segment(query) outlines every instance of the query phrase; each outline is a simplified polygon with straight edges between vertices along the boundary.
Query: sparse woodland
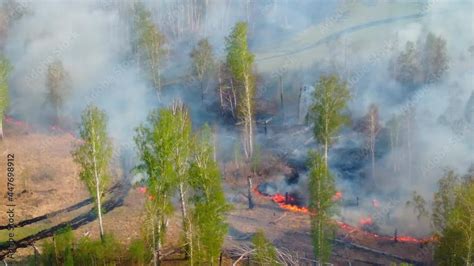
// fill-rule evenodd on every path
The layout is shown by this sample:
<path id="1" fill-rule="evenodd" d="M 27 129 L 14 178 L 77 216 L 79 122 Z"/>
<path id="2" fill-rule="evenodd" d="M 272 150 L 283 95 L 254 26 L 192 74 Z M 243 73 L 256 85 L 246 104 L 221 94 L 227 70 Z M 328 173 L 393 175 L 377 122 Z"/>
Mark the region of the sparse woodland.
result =
<path id="1" fill-rule="evenodd" d="M 417 160 L 423 156 L 419 149 L 429 141 L 420 136 L 430 130 L 419 130 L 429 115 L 437 116 L 435 123 L 456 137 L 449 144 L 454 147 L 471 136 L 474 118 L 474 91 L 463 104 L 461 114 L 423 109 L 424 89 L 453 83 L 444 83 L 453 71 L 447 38 L 430 32 L 400 45 L 383 66 L 387 85 L 369 95 L 387 94 L 378 102 L 365 95 L 357 95 L 354 84 L 344 70 L 328 71 L 322 63 L 309 70 L 287 71 L 284 65 L 271 74 L 259 72 L 258 53 L 264 54 L 262 61 L 279 55 L 267 55 L 257 42 L 263 22 L 252 14 L 283 14 L 277 0 L 261 6 L 253 1 L 242 1 L 243 16 L 234 21 L 221 22 L 214 30 L 227 29 L 220 48 L 211 32 L 204 32 L 214 5 L 222 5 L 225 13 L 233 8 L 232 1 L 198 0 L 179 0 L 159 6 L 164 9 L 158 13 L 146 0 L 112 4 L 121 14 L 129 37 L 123 58 L 132 58 L 132 68 L 118 74 L 125 76 L 131 72 L 139 74 L 136 92 L 142 87 L 147 87 L 146 98 L 155 104 L 150 108 L 139 106 L 149 114 L 136 125 L 128 122 L 144 115 L 130 112 L 124 105 L 136 101 L 134 94 L 129 95 L 117 89 L 114 93 L 124 95 L 120 102 L 107 104 L 83 102 L 80 116 L 72 114 L 77 106 L 68 106 L 74 96 L 85 99 L 73 81 L 84 77 L 75 73 L 74 62 L 58 57 L 46 64 L 42 77 L 44 90 L 39 111 L 50 125 L 71 126 L 63 121 L 71 119 L 77 122 L 70 130 L 78 135 L 71 155 L 79 170 L 78 176 L 89 192 L 100 238 L 78 237 L 71 226 L 58 229 L 53 235 L 42 242 L 32 241 L 36 254 L 27 258 L 30 265 L 169 265 L 175 261 L 179 265 L 226 265 L 224 261 L 237 265 L 296 265 L 340 262 L 342 246 L 392 259 L 398 263 L 420 263 L 425 257 L 409 258 L 383 251 L 384 245 L 372 250 L 351 239 L 351 232 L 377 234 L 378 223 L 388 220 L 384 228 L 395 229 L 394 236 L 387 236 L 385 243 L 401 243 L 397 230 L 402 230 L 389 215 L 401 215 L 388 207 L 381 211 L 376 200 L 369 204 L 358 203 L 360 198 L 376 197 L 378 188 L 395 198 L 396 203 L 429 228 L 429 241 L 420 241 L 420 247 L 430 247 L 429 262 L 438 265 L 470 265 L 474 263 L 474 170 L 462 173 L 458 164 L 451 166 L 447 150 L 427 163 Z M 264 200 L 273 202 L 273 225 L 277 229 L 280 219 L 289 219 L 277 211 L 294 208 L 303 213 L 310 232 L 298 232 L 311 238 L 312 254 L 303 254 L 284 248 L 285 240 L 273 240 L 270 231 L 248 217 L 247 222 L 258 228 L 248 235 L 239 232 L 228 222 L 235 208 L 241 213 L 258 213 Z M 106 204 L 111 198 L 115 183 L 143 192 L 143 223 L 135 225 L 140 233 L 126 244 L 111 233 L 104 220 Z M 11 136 L 3 134 L 4 120 L 10 116 L 12 91 L 9 81 L 16 65 L 2 49 L 0 59 L 0 140 L 3 144 Z M 343 204 L 353 208 L 372 208 L 369 226 L 360 225 L 348 234 L 340 225 L 345 225 Z M 6 42 L 11 24 L 29 14 L 30 10 L 18 8 L 13 0 L 2 2 L 2 11 L 16 15 L 0 27 L 0 43 Z M 372 190 L 354 191 L 346 201 L 339 200 L 340 190 L 348 183 L 357 188 L 373 186 Z M 302 185 L 288 181 L 288 173 L 276 173 L 277 163 L 293 170 L 293 178 L 304 180 Z M 417 178 L 437 177 L 437 189 L 428 192 Z M 133 158 L 133 165 L 127 168 L 115 157 L 125 147 L 125 143 L 132 143 L 122 155 Z M 229 248 L 230 231 L 243 236 L 242 246 Z M 125 127 L 117 127 L 117 120 L 110 119 L 118 105 Z M 301 113 L 304 92 L 310 95 L 306 113 Z M 396 186 L 403 182 L 409 193 L 397 191 Z M 125 178 L 118 177 L 116 168 L 123 168 Z M 393 98 L 400 104 L 385 108 Z M 261 185 L 266 185 L 274 194 L 263 192 Z M 113 131 L 127 128 L 133 135 Z M 283 34 L 284 27 L 267 35 Z M 445 172 L 433 174 L 437 167 L 444 167 Z M 298 187 L 285 194 L 282 189 Z M 40 252 L 36 251 L 35 242 L 41 244 Z M 185 67 L 174 61 L 185 61 Z M 439 104 L 449 110 L 449 105 Z"/>

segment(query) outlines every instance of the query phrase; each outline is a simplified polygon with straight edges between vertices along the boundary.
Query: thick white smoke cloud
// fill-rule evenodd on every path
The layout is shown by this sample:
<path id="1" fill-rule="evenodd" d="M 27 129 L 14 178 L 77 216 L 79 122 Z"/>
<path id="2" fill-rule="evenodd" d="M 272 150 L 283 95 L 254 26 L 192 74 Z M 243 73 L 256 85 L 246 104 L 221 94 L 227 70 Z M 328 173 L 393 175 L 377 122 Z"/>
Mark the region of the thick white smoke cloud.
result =
<path id="1" fill-rule="evenodd" d="M 72 1 L 68 2 L 50 1 L 29 2 L 29 12 L 12 26 L 5 50 L 14 67 L 11 79 L 12 97 L 11 113 L 33 122 L 42 121 L 40 116 L 47 105 L 46 77 L 48 65 L 56 60 L 61 60 L 71 79 L 71 92 L 65 101 L 63 115 L 72 117 L 77 120 L 80 113 L 88 103 L 93 103 L 104 109 L 109 117 L 109 125 L 112 136 L 119 138 L 130 138 L 133 129 L 145 118 L 147 113 L 153 105 L 153 95 L 138 71 L 137 65 L 130 55 L 130 40 L 126 38 L 128 28 L 121 26 L 122 22 L 117 10 L 103 8 L 95 1 Z"/>

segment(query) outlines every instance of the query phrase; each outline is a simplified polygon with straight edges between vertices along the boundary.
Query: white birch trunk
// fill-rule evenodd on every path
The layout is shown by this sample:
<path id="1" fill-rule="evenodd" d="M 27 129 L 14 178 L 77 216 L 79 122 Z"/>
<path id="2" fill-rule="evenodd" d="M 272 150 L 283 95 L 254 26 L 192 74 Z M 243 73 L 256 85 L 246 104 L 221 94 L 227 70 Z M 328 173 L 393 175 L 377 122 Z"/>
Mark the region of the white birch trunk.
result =
<path id="1" fill-rule="evenodd" d="M 100 184 L 100 180 L 97 167 L 96 149 L 95 145 L 97 140 L 95 136 L 95 130 L 93 126 L 92 127 L 92 146 L 94 174 L 96 186 L 96 193 L 98 213 L 100 232 L 100 236 L 103 241 L 104 233 L 101 208 L 101 199 Z M 92 120 L 92 116 L 90 116 L 91 122 Z"/>

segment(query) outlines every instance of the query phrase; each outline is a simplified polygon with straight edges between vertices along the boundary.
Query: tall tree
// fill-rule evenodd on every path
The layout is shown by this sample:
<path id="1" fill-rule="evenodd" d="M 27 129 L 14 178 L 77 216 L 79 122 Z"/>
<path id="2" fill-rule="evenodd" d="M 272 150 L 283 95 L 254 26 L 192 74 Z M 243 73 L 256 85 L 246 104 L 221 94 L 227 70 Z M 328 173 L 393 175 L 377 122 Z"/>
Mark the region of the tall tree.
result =
<path id="1" fill-rule="evenodd" d="M 471 265 L 474 261 L 474 183 L 472 179 L 468 179 L 461 183 L 459 183 L 452 188 L 447 184 L 454 180 L 448 175 L 445 180 L 447 183 L 440 185 L 440 192 L 448 188 L 450 191 L 450 198 L 442 197 L 437 200 L 445 200 L 447 204 L 442 204 L 443 208 L 442 215 L 447 214 L 444 221 L 442 230 L 438 234 L 440 240 L 436 243 L 434 258 L 438 265 Z M 432 221 L 436 222 L 437 220 Z"/>
<path id="2" fill-rule="evenodd" d="M 198 43 L 196 47 L 194 47 L 190 55 L 193 61 L 192 68 L 193 75 L 198 79 L 200 85 L 201 93 L 201 100 L 204 101 L 204 97 L 208 86 L 209 78 L 211 74 L 215 67 L 215 61 L 213 53 L 213 49 L 207 38 L 201 39 Z M 206 83 L 206 86 L 203 85 Z"/>
<path id="3" fill-rule="evenodd" d="M 435 232 L 441 232 L 447 225 L 450 214 L 454 207 L 456 194 L 455 193 L 456 189 L 459 185 L 460 179 L 452 169 L 446 169 L 444 175 L 438 182 L 438 191 L 434 194 L 433 205 L 432 217 L 433 225 Z"/>
<path id="4" fill-rule="evenodd" d="M 333 197 L 336 192 L 334 178 L 329 172 L 324 157 L 317 153 L 310 153 L 310 159 L 309 163 L 310 167 L 309 178 L 309 187 L 310 199 L 309 206 L 311 214 L 311 230 L 313 242 L 314 253 L 317 259 L 322 263 L 328 262 L 331 254 L 331 239 L 334 238 L 334 226 L 331 222 L 330 218 L 334 210 L 335 204 L 333 200 Z"/>
<path id="5" fill-rule="evenodd" d="M 358 129 L 365 135 L 366 141 L 366 145 L 370 151 L 371 159 L 371 173 L 372 177 L 375 177 L 375 156 L 376 142 L 376 138 L 379 133 L 381 129 L 381 125 L 379 123 L 379 115 L 378 108 L 375 104 L 371 104 L 369 108 L 368 112 L 361 122 Z"/>
<path id="6" fill-rule="evenodd" d="M 173 148 L 173 155 L 171 158 L 174 163 L 173 167 L 178 183 L 178 191 L 180 199 L 180 203 L 182 218 L 182 224 L 186 241 L 186 255 L 192 257 L 191 250 L 192 242 L 192 234 L 190 226 L 190 217 L 188 216 L 186 191 L 187 191 L 189 167 L 189 158 L 192 150 L 191 131 L 191 121 L 187 110 L 183 103 L 179 102 L 175 102 L 171 108 L 175 120 L 174 123 L 174 132 L 171 132 L 175 137 Z"/>
<path id="7" fill-rule="evenodd" d="M 311 116 L 313 117 L 314 125 L 314 134 L 317 141 L 323 145 L 324 152 L 323 154 L 326 167 L 328 169 L 328 150 L 330 146 L 334 141 L 334 137 L 343 125 L 349 121 L 348 117 L 342 113 L 347 106 L 348 101 L 350 98 L 350 93 L 346 82 L 341 81 L 339 77 L 335 75 L 331 75 L 327 76 L 322 76 L 316 86 L 314 94 L 314 101 L 311 110 Z"/>
<path id="8" fill-rule="evenodd" d="M 244 151 L 247 159 L 252 158 L 253 148 L 253 129 L 254 123 L 253 119 L 254 113 L 255 82 L 253 72 L 254 55 L 249 50 L 247 42 L 247 32 L 248 28 L 247 24 L 243 22 L 240 22 L 235 25 L 231 34 L 226 39 L 227 63 L 236 84 L 239 88 L 238 93 L 238 116 L 243 126 Z"/>
<path id="9" fill-rule="evenodd" d="M 53 109 L 55 113 L 56 122 L 59 122 L 59 116 L 60 112 L 64 105 L 65 98 L 66 98 L 70 91 L 70 78 L 61 61 L 58 60 L 48 65 L 48 69 L 46 81 L 46 86 L 48 90 L 47 98 Z"/>
<path id="10" fill-rule="evenodd" d="M 135 29 L 137 36 L 136 41 L 137 51 L 136 51 L 141 65 L 145 70 L 151 80 L 156 91 L 159 98 L 160 96 L 162 88 L 161 79 L 161 70 L 166 52 L 165 45 L 166 41 L 165 37 L 154 23 L 152 19 L 151 14 L 141 2 L 136 2 L 134 6 L 135 12 L 134 19 L 135 17 Z"/>
<path id="11" fill-rule="evenodd" d="M 8 81 L 9 75 L 12 69 L 12 67 L 7 59 L 1 55 L 0 56 L 0 140 L 3 140 L 4 135 L 3 132 L 3 121 L 7 107 L 8 107 L 10 102 Z"/>
<path id="12" fill-rule="evenodd" d="M 147 120 L 147 124 L 143 124 L 137 129 L 137 133 L 135 137 L 140 163 L 136 168 L 136 171 L 147 175 L 147 185 L 150 202 L 147 203 L 147 222 L 145 225 L 153 256 L 154 265 L 159 265 L 160 252 L 164 243 L 164 237 L 166 233 L 166 228 L 167 220 L 172 211 L 172 204 L 171 200 L 174 194 L 177 182 L 174 177 L 173 169 L 169 157 L 172 152 L 170 147 L 173 145 L 173 139 L 168 133 L 173 126 L 173 118 L 170 110 L 155 110 L 150 113 Z"/>
<path id="13" fill-rule="evenodd" d="M 447 44 L 445 39 L 430 32 L 423 41 L 422 39 L 416 43 L 409 41 L 406 43 L 404 51 L 401 52 L 390 66 L 393 78 L 405 86 L 413 87 L 436 82 L 442 79 L 448 68 L 449 59 L 447 55 Z"/>
<path id="14" fill-rule="evenodd" d="M 441 80 L 444 75 L 448 69 L 448 62 L 449 60 L 447 54 L 447 41 L 440 36 L 436 36 L 431 31 L 426 37 L 422 54 L 424 83 L 433 83 Z"/>
<path id="15" fill-rule="evenodd" d="M 227 64 L 232 74 L 234 82 L 234 86 L 238 86 L 238 101 L 237 103 L 238 117 L 243 128 L 242 133 L 243 148 L 247 161 L 251 160 L 253 153 L 253 144 L 254 138 L 253 134 L 254 128 L 254 108 L 255 86 L 255 78 L 253 72 L 254 55 L 249 50 L 247 42 L 247 35 L 248 27 L 247 23 L 242 22 L 238 22 L 234 27 L 230 35 L 226 38 Z M 252 189 L 252 185 L 251 176 L 248 174 L 248 188 L 250 192 Z M 249 194 L 249 208 L 253 207 L 251 192 Z"/>
<path id="16" fill-rule="evenodd" d="M 389 130 L 390 138 L 390 144 L 391 150 L 392 152 L 399 147 L 400 147 L 400 137 L 402 120 L 402 116 L 400 115 L 395 115 L 387 122 L 387 126 Z M 395 157 L 392 161 L 392 165 L 393 171 L 399 172 L 400 168 L 400 163 L 401 159 L 398 153 L 393 153 Z"/>
<path id="17" fill-rule="evenodd" d="M 105 112 L 101 111 L 98 107 L 91 105 L 86 108 L 82 115 L 82 123 L 80 129 L 80 136 L 83 142 L 72 153 L 75 161 L 81 166 L 80 176 L 94 199 L 99 219 L 100 232 L 101 240 L 104 236 L 104 231 L 102 219 L 102 200 L 104 192 L 109 184 L 110 175 L 109 174 L 109 166 L 112 155 L 112 145 L 107 133 L 107 118 Z"/>
<path id="18" fill-rule="evenodd" d="M 194 206 L 192 210 L 192 221 L 193 233 L 191 265 L 217 265 L 220 257 L 221 250 L 227 230 L 227 225 L 225 221 L 225 215 L 230 208 L 226 201 L 221 182 L 221 175 L 217 163 L 213 157 L 214 153 L 210 128 L 205 126 L 197 136 L 197 142 L 194 149 L 190 171 L 190 183 L 193 190 L 191 200 Z"/>
<path id="19" fill-rule="evenodd" d="M 420 57 L 418 48 L 416 47 L 415 43 L 411 42 L 407 42 L 405 46 L 405 50 L 398 56 L 394 65 L 392 65 L 392 73 L 395 79 L 403 85 L 408 86 L 416 86 L 420 85 L 423 80 L 422 67 L 419 58 Z"/>
<path id="20" fill-rule="evenodd" d="M 170 108 L 152 111 L 148 118 L 148 124 L 138 127 L 135 139 L 138 149 L 141 163 L 136 169 L 141 172 L 145 173 L 148 177 L 148 187 L 152 197 L 155 201 L 156 227 L 153 231 L 158 233 L 154 252 L 155 256 L 159 257 L 159 253 L 163 243 L 163 238 L 158 236 L 164 235 L 166 229 L 164 226 L 168 217 L 172 197 L 177 191 L 179 194 L 183 229 L 185 233 L 187 252 L 191 243 L 191 233 L 189 230 L 189 219 L 187 207 L 187 198 L 186 194 L 188 181 L 189 163 L 190 152 L 192 148 L 191 138 L 191 122 L 187 111 L 182 103 L 176 102 Z"/>

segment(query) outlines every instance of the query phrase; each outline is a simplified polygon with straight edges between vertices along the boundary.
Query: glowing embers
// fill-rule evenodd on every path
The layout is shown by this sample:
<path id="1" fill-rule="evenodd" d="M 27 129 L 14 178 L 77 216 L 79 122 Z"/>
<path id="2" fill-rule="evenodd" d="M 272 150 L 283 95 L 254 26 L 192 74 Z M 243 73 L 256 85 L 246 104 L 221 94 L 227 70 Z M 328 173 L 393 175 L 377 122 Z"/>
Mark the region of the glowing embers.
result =
<path id="1" fill-rule="evenodd" d="M 272 201 L 276 203 L 282 208 L 290 211 L 297 212 L 307 213 L 309 212 L 308 208 L 299 206 L 296 199 L 292 196 L 291 196 L 287 193 L 284 195 L 277 193 L 274 195 L 268 197 L 271 197 Z"/>

